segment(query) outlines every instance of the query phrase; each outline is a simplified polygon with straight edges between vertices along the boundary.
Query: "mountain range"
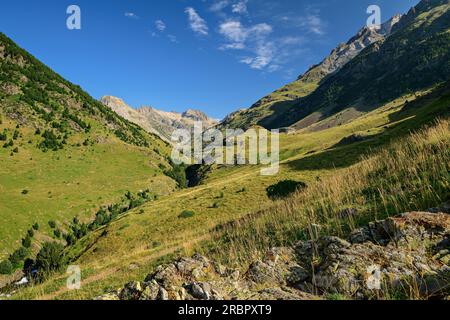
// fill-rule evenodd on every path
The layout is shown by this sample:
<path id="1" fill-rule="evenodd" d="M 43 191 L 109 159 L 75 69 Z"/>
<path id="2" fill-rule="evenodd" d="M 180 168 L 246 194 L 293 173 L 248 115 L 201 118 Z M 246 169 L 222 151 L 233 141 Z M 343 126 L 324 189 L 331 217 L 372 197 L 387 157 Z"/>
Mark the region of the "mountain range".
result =
<path id="1" fill-rule="evenodd" d="M 448 0 L 422 0 L 406 14 L 393 17 L 379 28 L 363 28 L 347 42 L 338 46 L 320 63 L 312 67 L 295 81 L 263 98 L 248 109 L 235 112 L 218 124 L 200 111 L 189 110 L 181 114 L 160 111 L 147 106 L 135 110 L 118 97 L 106 96 L 97 101 L 81 88 L 63 78 L 0 32 L 0 299 L 106 299 L 141 300 L 194 299 L 446 299 L 450 298 L 449 249 L 448 241 L 450 204 L 450 4 Z M 176 165 L 171 159 L 170 134 L 177 128 L 189 129 L 199 120 L 221 129 L 258 127 L 285 129 L 279 136 L 280 171 L 275 176 L 260 176 L 262 165 Z M 69 290 L 66 284 L 67 266 L 80 266 L 83 280 L 81 290 Z M 368 290 L 361 279 L 371 276 L 367 269 L 379 265 L 383 291 Z M 189 182 L 193 177 L 197 183 L 193 187 Z M 20 281 L 25 276 L 32 285 Z"/>
<path id="2" fill-rule="evenodd" d="M 379 28 L 365 27 L 361 30 L 345 44 L 340 45 L 318 65 L 314 66 L 298 79 L 255 103 L 251 108 L 234 113 L 226 118 L 221 126 L 242 127 L 247 128 L 253 125 L 260 125 L 267 128 L 291 127 L 295 129 L 305 129 L 318 130 L 346 123 L 366 112 L 374 109 L 386 102 L 407 93 L 424 89 L 440 82 L 448 80 L 450 35 L 447 28 L 450 15 L 447 0 L 424 0 L 403 16 L 397 15 L 385 23 Z"/>
<path id="3" fill-rule="evenodd" d="M 103 96 L 100 101 L 106 106 L 127 120 L 138 125 L 147 131 L 156 134 L 165 140 L 170 142 L 172 134 L 176 129 L 184 129 L 191 130 L 193 127 L 195 122 L 202 122 L 204 129 L 214 126 L 219 123 L 217 120 L 210 118 L 204 113 L 197 110 L 189 109 L 182 113 L 162 111 L 146 106 L 136 109 L 129 106 L 121 99 L 113 96 Z"/>

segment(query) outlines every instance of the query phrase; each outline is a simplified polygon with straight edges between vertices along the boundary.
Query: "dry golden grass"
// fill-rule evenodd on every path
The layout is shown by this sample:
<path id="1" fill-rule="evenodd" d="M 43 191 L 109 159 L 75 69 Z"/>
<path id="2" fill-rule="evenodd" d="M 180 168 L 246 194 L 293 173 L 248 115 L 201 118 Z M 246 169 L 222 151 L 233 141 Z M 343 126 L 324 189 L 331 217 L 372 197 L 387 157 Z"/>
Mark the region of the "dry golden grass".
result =
<path id="1" fill-rule="evenodd" d="M 448 200 L 450 196 L 450 133 L 448 120 L 438 120 L 434 126 L 423 129 L 402 140 L 396 141 L 389 146 L 373 155 L 365 156 L 363 160 L 357 164 L 338 171 L 333 175 L 313 183 L 305 190 L 285 200 L 279 202 L 273 207 L 230 224 L 217 231 L 214 248 L 211 253 L 221 261 L 241 266 L 260 256 L 270 246 L 287 245 L 302 239 L 314 239 L 322 235 L 330 235 L 345 236 L 351 231 L 367 222 L 403 212 L 426 209 Z M 357 209 L 357 214 L 346 216 L 341 214 L 344 209 Z"/>

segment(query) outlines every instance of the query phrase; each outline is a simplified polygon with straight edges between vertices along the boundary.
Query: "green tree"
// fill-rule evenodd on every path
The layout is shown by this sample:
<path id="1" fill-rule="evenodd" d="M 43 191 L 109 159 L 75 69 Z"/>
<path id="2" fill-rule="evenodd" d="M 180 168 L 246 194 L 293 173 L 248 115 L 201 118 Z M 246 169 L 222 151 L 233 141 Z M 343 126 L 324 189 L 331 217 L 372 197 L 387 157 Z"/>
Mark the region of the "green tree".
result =
<path id="1" fill-rule="evenodd" d="M 61 231 L 59 229 L 55 229 L 53 233 L 54 233 L 55 238 L 60 239 L 61 237 Z"/>
<path id="2" fill-rule="evenodd" d="M 4 275 L 8 275 L 12 273 L 14 269 L 14 268 L 12 264 L 9 260 L 5 260 L 1 262 L 0 263 L 0 274 Z"/>
<path id="3" fill-rule="evenodd" d="M 10 255 L 9 260 L 12 264 L 14 267 L 18 267 L 24 260 L 28 255 L 28 251 L 25 247 L 21 247 L 15 251 Z"/>
<path id="4" fill-rule="evenodd" d="M 27 234 L 25 238 L 23 240 L 22 238 L 22 243 L 23 247 L 28 248 L 32 247 L 31 246 L 32 240 L 31 242 L 31 237 Z"/>
<path id="5" fill-rule="evenodd" d="M 55 242 L 46 242 L 43 246 L 39 252 L 36 257 L 36 261 L 35 266 L 38 271 L 38 276 L 40 279 L 44 279 L 50 275 L 51 273 L 59 271 L 64 265 L 64 260 L 63 251 L 64 247 L 60 244 Z"/>

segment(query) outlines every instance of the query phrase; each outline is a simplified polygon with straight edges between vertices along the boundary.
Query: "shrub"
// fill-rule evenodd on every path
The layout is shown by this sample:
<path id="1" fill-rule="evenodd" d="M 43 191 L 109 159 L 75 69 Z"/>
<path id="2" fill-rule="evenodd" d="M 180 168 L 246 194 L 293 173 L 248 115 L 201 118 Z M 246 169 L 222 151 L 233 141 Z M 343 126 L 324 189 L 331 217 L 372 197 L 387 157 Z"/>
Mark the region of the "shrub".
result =
<path id="1" fill-rule="evenodd" d="M 63 267 L 64 263 L 63 251 L 64 247 L 60 244 L 55 242 L 46 242 L 43 246 L 39 252 L 36 257 L 36 261 L 35 266 L 38 271 L 38 277 L 41 279 L 45 279 L 49 275 L 54 272 L 59 271 Z"/>
<path id="2" fill-rule="evenodd" d="M 2 132 L 4 133 L 0 133 L 0 141 L 6 141 L 7 139 L 7 133 L 6 129 Z"/>
<path id="3" fill-rule="evenodd" d="M 76 237 L 71 233 L 69 233 L 64 235 L 64 239 L 65 239 L 68 246 L 74 245 L 76 242 Z"/>
<path id="4" fill-rule="evenodd" d="M 278 199 L 285 198 L 295 192 L 306 188 L 308 186 L 304 183 L 291 180 L 284 180 L 274 185 L 270 186 L 266 189 L 268 197 L 274 200 Z"/>
<path id="5" fill-rule="evenodd" d="M 171 170 L 167 170 L 163 173 L 167 176 L 171 178 L 177 182 L 179 187 L 182 188 L 186 188 L 187 186 L 186 169 L 184 165 L 177 165 L 173 164 Z"/>
<path id="6" fill-rule="evenodd" d="M 30 238 L 34 237 L 34 230 L 33 229 L 29 229 L 27 232 L 27 233 Z"/>
<path id="7" fill-rule="evenodd" d="M 31 238 L 27 233 L 27 235 L 23 240 L 22 238 L 22 243 L 23 247 L 28 248 L 32 247 L 31 246 L 32 240 L 31 242 Z"/>
<path id="8" fill-rule="evenodd" d="M 40 224 L 37 223 L 33 224 L 33 229 L 36 231 L 40 230 L 39 229 L 39 225 Z"/>
<path id="9" fill-rule="evenodd" d="M 18 267 L 23 260 L 28 256 L 28 251 L 25 247 L 21 247 L 15 251 L 10 255 L 9 260 L 12 264 L 14 267 Z"/>
<path id="10" fill-rule="evenodd" d="M 12 273 L 14 269 L 14 268 L 12 264 L 9 260 L 5 260 L 1 262 L 0 263 L 0 274 L 4 275 L 8 275 Z"/>
<path id="11" fill-rule="evenodd" d="M 26 195 L 30 192 L 29 191 L 25 189 L 24 191 L 23 189 L 22 193 L 21 191 L 22 195 Z"/>
<path id="12" fill-rule="evenodd" d="M 44 139 L 39 145 L 38 147 L 44 151 L 50 150 L 57 151 L 58 149 L 62 149 L 63 145 L 59 142 L 58 137 L 55 135 L 53 131 L 46 130 L 42 135 Z"/>
<path id="13" fill-rule="evenodd" d="M 217 202 L 214 202 L 212 206 L 213 209 L 218 209 L 220 206 L 221 205 Z"/>
<path id="14" fill-rule="evenodd" d="M 195 214 L 195 212 L 186 210 L 184 211 L 177 217 L 185 219 L 186 218 L 192 218 Z"/>
<path id="15" fill-rule="evenodd" d="M 49 223 L 47 224 L 51 227 L 49 228 L 53 228 L 52 229 L 56 228 L 56 222 L 52 220 L 51 220 L 47 222 Z"/>
<path id="16" fill-rule="evenodd" d="M 61 235 L 61 231 L 59 229 L 55 229 L 53 233 L 54 233 L 54 236 L 58 239 L 60 239 Z"/>

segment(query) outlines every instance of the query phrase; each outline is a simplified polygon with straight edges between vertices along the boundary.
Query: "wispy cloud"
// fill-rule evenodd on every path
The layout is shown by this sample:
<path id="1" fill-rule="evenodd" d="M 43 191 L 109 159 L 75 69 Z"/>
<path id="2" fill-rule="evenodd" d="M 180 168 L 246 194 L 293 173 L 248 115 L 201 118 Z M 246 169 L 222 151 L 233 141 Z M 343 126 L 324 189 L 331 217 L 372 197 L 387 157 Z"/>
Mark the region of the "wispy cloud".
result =
<path id="1" fill-rule="evenodd" d="M 269 42 L 259 41 L 256 45 L 254 50 L 255 56 L 251 57 L 246 57 L 240 60 L 240 62 L 249 65 L 251 69 L 262 70 L 267 67 L 271 68 L 267 71 L 274 71 L 279 67 L 275 64 L 272 64 L 275 56 L 275 47 L 273 42 Z"/>
<path id="2" fill-rule="evenodd" d="M 324 28 L 324 24 L 322 20 L 318 14 L 308 14 L 305 18 L 304 22 L 300 25 L 306 28 L 311 32 L 318 35 L 322 35 L 325 34 Z"/>
<path id="3" fill-rule="evenodd" d="M 167 36 L 170 42 L 175 43 L 179 43 L 177 37 L 174 35 L 170 34 Z"/>
<path id="4" fill-rule="evenodd" d="M 240 20 L 228 20 L 219 25 L 219 32 L 227 42 L 220 46 L 220 50 L 228 50 L 243 51 L 238 58 L 239 62 L 247 65 L 251 68 L 257 70 L 261 70 L 265 72 L 274 72 L 279 70 L 294 56 L 301 53 L 305 38 L 300 36 L 275 36 L 273 27 L 266 23 L 244 26 Z"/>
<path id="5" fill-rule="evenodd" d="M 245 27 L 240 21 L 236 20 L 230 20 L 222 23 L 219 27 L 219 33 L 225 37 L 225 39 L 229 41 L 228 46 L 230 48 L 245 48 L 245 42 L 250 41 L 259 40 L 268 34 L 272 33 L 272 28 L 269 24 L 263 23 L 248 27 Z"/>
<path id="6" fill-rule="evenodd" d="M 188 16 L 190 28 L 196 33 L 200 35 L 204 36 L 208 35 L 209 29 L 207 24 L 205 20 L 198 14 L 194 8 L 190 7 L 189 7 L 185 9 L 185 12 Z"/>
<path id="7" fill-rule="evenodd" d="M 232 11 L 233 13 L 242 14 L 246 14 L 248 13 L 248 9 L 247 6 L 248 0 L 240 0 L 240 1 L 232 5 Z"/>
<path id="8" fill-rule="evenodd" d="M 317 35 L 322 35 L 326 34 L 326 29 L 327 23 L 322 19 L 319 9 L 307 8 L 306 13 L 303 15 L 286 14 L 279 17 L 278 18 L 279 21 L 287 26 L 301 29 L 303 31 Z"/>
<path id="9" fill-rule="evenodd" d="M 209 8 L 210 11 L 215 12 L 219 12 L 223 10 L 228 7 L 230 3 L 229 0 L 218 0 L 220 1 L 215 1 Z"/>
<path id="10" fill-rule="evenodd" d="M 125 11 L 124 16 L 131 19 L 139 19 L 139 15 L 138 17 L 135 13 L 131 12 L 126 12 Z"/>
<path id="11" fill-rule="evenodd" d="M 273 29 L 269 24 L 265 23 L 258 24 L 246 27 L 239 20 L 230 20 L 222 23 L 219 27 L 219 32 L 228 42 L 220 47 L 220 49 L 225 50 L 246 50 L 253 55 L 251 56 L 246 56 L 240 59 L 240 62 L 248 65 L 253 69 L 261 70 L 270 65 L 274 58 L 275 52 L 275 48 L 274 43 L 268 40 L 267 36 L 272 33 Z"/>
<path id="12" fill-rule="evenodd" d="M 155 26 L 156 28 L 159 32 L 163 32 L 165 31 L 167 27 L 164 21 L 160 20 L 156 20 L 155 22 Z"/>

